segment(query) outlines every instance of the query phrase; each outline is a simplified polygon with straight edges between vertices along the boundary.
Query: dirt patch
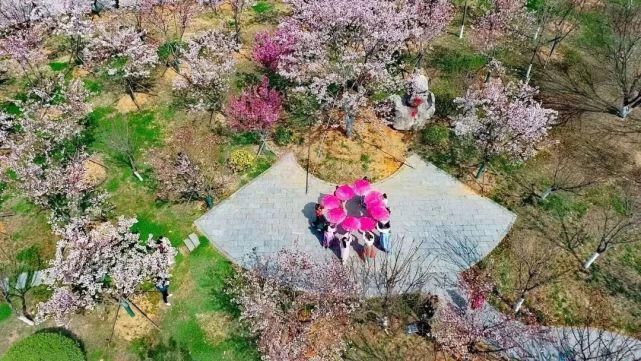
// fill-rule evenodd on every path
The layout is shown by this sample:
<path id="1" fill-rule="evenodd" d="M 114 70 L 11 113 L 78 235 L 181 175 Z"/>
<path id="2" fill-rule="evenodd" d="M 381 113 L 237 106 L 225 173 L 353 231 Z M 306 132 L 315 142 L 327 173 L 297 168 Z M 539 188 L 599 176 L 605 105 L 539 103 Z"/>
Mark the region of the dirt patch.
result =
<path id="1" fill-rule="evenodd" d="M 134 96 L 136 100 L 135 103 L 130 96 L 126 94 L 121 96 L 118 100 L 116 104 L 116 109 L 121 113 L 126 113 L 138 111 L 138 107 L 141 107 L 151 102 L 152 97 L 150 95 L 143 93 L 135 93 Z"/>
<path id="2" fill-rule="evenodd" d="M 129 316 L 125 310 L 121 308 L 115 326 L 114 333 L 116 337 L 129 341 L 142 337 L 152 331 L 154 327 L 136 308 L 132 306 L 132 310 L 135 312 L 135 317 Z M 149 298 L 143 297 L 136 297 L 132 300 L 141 310 L 145 312 L 148 317 L 157 322 L 156 314 L 158 310 L 158 306 L 152 302 Z"/>
<path id="3" fill-rule="evenodd" d="M 234 321 L 227 314 L 221 313 L 202 313 L 200 314 L 196 314 L 196 318 L 200 327 L 205 334 L 208 341 L 212 345 L 216 345 L 226 340 L 230 330 L 233 326 Z"/>
<path id="4" fill-rule="evenodd" d="M 308 139 L 311 139 L 310 160 L 310 171 L 319 178 L 335 183 L 351 181 L 367 175 L 370 179 L 378 180 L 388 177 L 397 171 L 405 160 L 407 149 L 407 144 L 405 135 L 386 126 L 367 110 L 357 118 L 355 126 L 355 134 L 350 140 L 346 137 L 343 130 L 338 128 L 329 129 L 321 128 L 314 129 Z M 300 164 L 307 164 L 307 158 L 309 142 L 294 149 Z"/>
<path id="5" fill-rule="evenodd" d="M 99 185 L 106 179 L 107 175 L 107 170 L 102 159 L 101 155 L 94 154 L 83 163 L 84 170 L 83 179 L 84 182 L 93 186 Z"/>

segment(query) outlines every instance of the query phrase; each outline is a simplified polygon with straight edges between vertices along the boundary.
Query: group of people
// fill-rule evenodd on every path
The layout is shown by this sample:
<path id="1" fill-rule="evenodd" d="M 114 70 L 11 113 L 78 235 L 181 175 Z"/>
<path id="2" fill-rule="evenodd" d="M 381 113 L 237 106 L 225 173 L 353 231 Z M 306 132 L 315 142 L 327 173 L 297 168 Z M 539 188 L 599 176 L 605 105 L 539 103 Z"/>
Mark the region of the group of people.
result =
<path id="1" fill-rule="evenodd" d="M 335 224 L 328 222 L 324 214 L 324 207 L 320 204 L 315 204 L 315 220 L 313 223 L 317 231 L 323 235 L 323 247 L 327 249 L 331 247 L 337 241 L 340 248 L 340 254 L 343 265 L 347 262 L 350 256 L 353 242 L 358 242 L 360 238 L 363 242 L 363 257 L 367 260 L 374 259 L 376 255 L 376 235 L 371 231 L 357 231 L 358 236 L 352 232 L 343 230 L 343 233 L 339 232 L 339 227 Z M 386 222 L 377 221 L 376 228 L 378 233 L 379 247 L 386 253 L 390 252 L 391 248 L 391 224 L 389 220 Z M 383 194 L 384 203 L 387 207 L 387 195 Z M 345 202 L 343 202 L 341 207 L 345 208 Z"/>

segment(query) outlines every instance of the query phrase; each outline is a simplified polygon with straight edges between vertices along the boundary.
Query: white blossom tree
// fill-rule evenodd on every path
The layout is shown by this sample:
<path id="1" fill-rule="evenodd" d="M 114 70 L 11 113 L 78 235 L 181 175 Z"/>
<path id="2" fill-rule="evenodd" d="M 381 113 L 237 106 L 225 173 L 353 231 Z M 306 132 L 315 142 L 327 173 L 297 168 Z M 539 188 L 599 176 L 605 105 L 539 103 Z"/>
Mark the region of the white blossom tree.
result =
<path id="1" fill-rule="evenodd" d="M 56 254 L 46 272 L 52 283 L 53 295 L 38 307 L 37 321 L 41 322 L 50 317 L 54 317 L 59 322 L 63 322 L 66 316 L 83 309 L 93 309 L 98 303 L 111 302 L 121 302 L 135 293 L 145 281 L 154 281 L 158 278 L 169 278 L 169 274 L 176 252 L 166 237 L 154 241 L 151 234 L 146 241 L 142 241 L 139 234 L 130 232 L 131 227 L 138 221 L 133 218 L 127 218 L 120 216 L 116 222 L 93 223 L 86 217 L 72 219 L 68 225 L 53 229 L 61 237 L 56 246 Z"/>
<path id="2" fill-rule="evenodd" d="M 382 0 L 324 0 L 318 1 L 288 0 L 293 10 L 292 15 L 280 25 L 280 33 L 294 41 L 289 52 L 283 55 L 278 64 L 279 74 L 300 86 L 301 90 L 309 93 L 328 109 L 343 111 L 344 125 L 348 136 L 352 135 L 354 118 L 358 109 L 365 101 L 365 95 L 376 90 L 394 92 L 402 87 L 401 72 L 394 68 L 399 54 L 409 51 L 409 43 L 423 49 L 426 43 L 441 32 L 452 17 L 452 6 L 446 1 L 407 1 L 393 2 Z"/>
<path id="3" fill-rule="evenodd" d="M 464 97 L 457 98 L 453 101 L 459 106 L 460 113 L 454 120 L 455 132 L 458 136 L 470 138 L 475 142 L 480 153 L 481 159 L 476 177 L 479 178 L 483 173 L 489 161 L 496 156 L 504 156 L 513 161 L 524 161 L 536 153 L 536 145 L 547 136 L 548 129 L 553 125 L 557 115 L 556 111 L 544 108 L 534 97 L 539 90 L 522 83 L 518 84 L 510 83 L 505 85 L 499 77 L 483 84 L 470 87 Z"/>
<path id="4" fill-rule="evenodd" d="M 183 52 L 180 60 L 183 65 L 173 83 L 173 88 L 189 105 L 192 109 L 210 112 L 212 118 L 215 112 L 221 110 L 223 98 L 226 93 L 234 71 L 235 61 L 232 54 L 238 47 L 232 35 L 216 30 L 210 30 L 196 35 L 188 40 L 186 48 Z"/>
<path id="5" fill-rule="evenodd" d="M 85 60 L 92 66 L 105 66 L 107 74 L 122 82 L 125 90 L 139 109 L 140 108 L 135 96 L 136 91 L 146 89 L 146 84 L 158 62 L 158 56 L 155 47 L 143 41 L 143 33 L 136 30 L 132 27 L 123 27 L 115 29 L 108 29 L 103 26 L 99 26 L 95 35 L 89 41 L 85 50 Z"/>

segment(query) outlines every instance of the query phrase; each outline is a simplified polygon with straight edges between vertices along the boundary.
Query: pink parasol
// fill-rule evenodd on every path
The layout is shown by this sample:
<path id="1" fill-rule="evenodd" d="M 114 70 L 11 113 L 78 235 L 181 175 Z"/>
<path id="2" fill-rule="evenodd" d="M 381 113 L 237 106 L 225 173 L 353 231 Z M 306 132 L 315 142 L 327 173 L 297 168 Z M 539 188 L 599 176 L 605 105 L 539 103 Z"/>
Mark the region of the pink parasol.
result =
<path id="1" fill-rule="evenodd" d="M 390 217 L 389 211 L 384 207 L 379 207 L 381 206 L 378 207 L 368 208 L 368 211 L 371 216 L 376 220 L 382 222 L 387 222 L 389 219 L 389 215 Z"/>
<path id="2" fill-rule="evenodd" d="M 340 186 L 335 190 L 334 195 L 339 199 L 345 201 L 349 200 L 355 196 L 354 191 L 350 186 L 345 184 Z"/>
<path id="3" fill-rule="evenodd" d="M 358 230 L 360 226 L 360 222 L 358 218 L 350 216 L 347 216 L 341 224 L 341 227 L 345 230 L 349 232 L 355 231 Z"/>
<path id="4" fill-rule="evenodd" d="M 376 225 L 376 221 L 373 219 L 369 217 L 360 217 L 359 221 L 360 225 L 359 229 L 364 232 L 371 231 L 375 229 Z"/>
<path id="5" fill-rule="evenodd" d="M 339 208 L 341 205 L 341 200 L 336 197 L 337 196 L 329 195 L 324 195 L 321 199 L 320 203 L 324 208 L 329 209 Z"/>
<path id="6" fill-rule="evenodd" d="M 365 197 L 364 202 L 369 208 L 369 204 L 377 201 L 382 202 L 383 198 L 383 194 L 377 191 L 370 191 Z"/>
<path id="7" fill-rule="evenodd" d="M 371 209 L 381 207 L 385 208 L 385 205 L 383 201 L 377 199 L 365 204 L 367 209 Z"/>
<path id="8" fill-rule="evenodd" d="M 356 195 L 363 196 L 371 192 L 371 186 L 369 182 L 367 180 L 363 179 L 359 179 L 354 182 L 353 187 L 354 191 Z"/>
<path id="9" fill-rule="evenodd" d="M 331 209 L 326 212 L 326 218 L 330 223 L 337 224 L 342 222 L 346 219 L 346 214 L 345 210 L 339 207 L 340 208 L 337 208 Z"/>

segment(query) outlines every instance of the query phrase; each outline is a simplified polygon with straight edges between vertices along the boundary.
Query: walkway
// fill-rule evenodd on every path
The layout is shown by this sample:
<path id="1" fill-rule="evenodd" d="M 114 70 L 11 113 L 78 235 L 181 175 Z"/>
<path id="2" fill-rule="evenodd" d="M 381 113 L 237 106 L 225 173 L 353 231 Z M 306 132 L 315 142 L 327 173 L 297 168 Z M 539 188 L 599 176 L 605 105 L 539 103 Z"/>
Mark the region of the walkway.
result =
<path id="1" fill-rule="evenodd" d="M 406 240 L 424 241 L 421 249 L 427 259 L 433 260 L 432 268 L 435 273 L 453 275 L 477 261 L 491 251 L 507 233 L 515 219 L 515 215 L 493 202 L 478 195 L 458 181 L 414 154 L 406 161 L 411 167 L 404 165 L 394 176 L 373 185 L 377 189 L 388 194 L 393 237 L 402 237 Z M 308 229 L 314 205 L 322 194 L 333 192 L 335 186 L 309 175 L 309 193 L 305 192 L 306 172 L 297 162 L 292 154 L 287 154 L 262 175 L 244 187 L 196 221 L 196 226 L 211 242 L 215 247 L 232 260 L 241 263 L 244 257 L 254 249 L 259 254 L 271 253 L 298 241 L 298 247 L 315 257 L 326 257 L 331 253 L 322 248 L 317 237 Z M 459 259 L 445 255 L 454 253 Z"/>

